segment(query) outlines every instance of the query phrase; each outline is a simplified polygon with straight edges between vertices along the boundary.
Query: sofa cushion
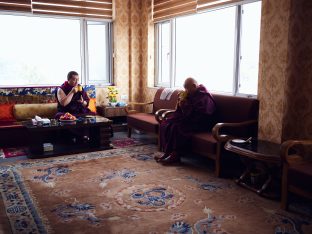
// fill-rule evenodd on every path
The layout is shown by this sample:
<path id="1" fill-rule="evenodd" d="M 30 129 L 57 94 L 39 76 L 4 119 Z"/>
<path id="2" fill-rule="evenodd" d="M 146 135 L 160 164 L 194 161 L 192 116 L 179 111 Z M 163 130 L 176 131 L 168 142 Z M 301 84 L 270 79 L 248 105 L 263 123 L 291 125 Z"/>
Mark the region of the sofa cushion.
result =
<path id="1" fill-rule="evenodd" d="M 245 121 L 250 120 L 258 119 L 259 102 L 257 99 L 251 98 L 232 96 L 213 94 L 213 97 L 215 101 L 216 105 L 216 114 L 217 122 L 228 122 L 233 123 Z"/>
<path id="2" fill-rule="evenodd" d="M 97 109 L 96 111 L 96 98 L 90 98 L 88 107 L 91 111 L 96 113 Z"/>
<path id="3" fill-rule="evenodd" d="M 155 118 L 154 114 L 140 113 L 136 113 L 127 116 L 127 122 L 129 126 L 143 131 L 150 132 L 158 133 L 158 125 L 159 125 Z"/>
<path id="4" fill-rule="evenodd" d="M 154 98 L 153 109 L 153 113 L 160 109 L 176 109 L 176 107 L 178 99 L 179 93 L 182 91 L 180 90 L 175 90 L 171 95 L 169 99 L 161 100 L 160 97 L 164 89 L 165 88 L 159 88 L 156 93 Z"/>
<path id="5" fill-rule="evenodd" d="M 43 103 L 41 104 L 16 104 L 13 109 L 14 117 L 15 115 L 16 120 L 24 120 L 34 118 L 35 114 L 41 117 L 50 118 L 54 118 L 54 117 L 57 112 L 57 103 Z"/>
<path id="6" fill-rule="evenodd" d="M 14 120 L 13 109 L 14 104 L 0 104 L 0 120 Z"/>
<path id="7" fill-rule="evenodd" d="M 192 135 L 192 150 L 197 153 L 204 155 L 209 155 L 214 154 L 216 153 L 217 143 L 211 132 L 203 132 L 201 133 L 196 133 Z"/>
<path id="8" fill-rule="evenodd" d="M 308 162 L 291 164 L 289 168 L 288 176 L 289 184 L 289 185 L 293 185 L 300 188 L 304 190 L 312 193 L 312 161 Z"/>

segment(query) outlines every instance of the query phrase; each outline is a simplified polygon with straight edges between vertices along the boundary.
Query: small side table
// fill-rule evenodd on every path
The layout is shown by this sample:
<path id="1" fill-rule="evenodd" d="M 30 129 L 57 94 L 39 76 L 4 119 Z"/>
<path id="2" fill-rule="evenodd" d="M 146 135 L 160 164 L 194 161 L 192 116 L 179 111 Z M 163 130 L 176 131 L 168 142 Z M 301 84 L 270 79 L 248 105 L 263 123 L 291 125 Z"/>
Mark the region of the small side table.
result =
<path id="1" fill-rule="evenodd" d="M 243 162 L 246 166 L 246 169 L 240 177 L 240 178 L 236 180 L 236 183 L 261 195 L 267 197 L 272 198 L 276 198 L 280 197 L 280 169 L 281 165 L 280 150 L 280 145 L 275 143 L 256 139 L 249 143 L 235 143 L 230 140 L 225 145 L 225 149 L 236 154 L 240 155 Z M 252 176 L 255 169 L 257 163 L 261 165 L 265 172 L 266 177 L 262 183 L 253 177 Z M 275 181 L 278 185 L 278 191 L 272 194 L 269 188 Z"/>
<path id="2" fill-rule="evenodd" d="M 107 118 L 122 117 L 127 116 L 126 107 L 117 107 L 109 106 L 103 105 L 105 106 L 101 106 L 97 107 L 97 110 L 98 114 L 103 116 Z"/>
<path id="3" fill-rule="evenodd" d="M 114 130 L 115 131 L 122 131 L 126 130 L 126 124 L 121 124 L 126 122 L 126 118 L 127 114 L 126 110 L 127 106 L 121 107 L 116 107 L 104 105 L 102 106 L 98 106 L 97 109 L 97 113 L 102 116 L 110 119 L 113 120 L 112 129 L 112 135 L 113 133 L 113 128 Z"/>

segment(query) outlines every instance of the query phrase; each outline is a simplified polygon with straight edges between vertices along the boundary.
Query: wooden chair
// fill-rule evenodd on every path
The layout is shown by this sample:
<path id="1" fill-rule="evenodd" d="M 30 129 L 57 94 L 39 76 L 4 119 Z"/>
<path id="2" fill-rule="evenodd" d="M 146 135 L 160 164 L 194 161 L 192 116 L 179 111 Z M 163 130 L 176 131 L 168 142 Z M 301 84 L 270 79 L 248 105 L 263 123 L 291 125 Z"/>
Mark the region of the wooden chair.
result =
<path id="1" fill-rule="evenodd" d="M 288 140 L 283 143 L 281 147 L 281 157 L 283 169 L 282 176 L 282 189 L 281 208 L 286 210 L 288 207 L 288 198 L 289 192 L 291 192 L 307 198 L 312 199 L 312 160 L 305 157 L 302 152 L 298 152 L 300 147 L 307 146 L 312 146 L 312 140 Z M 290 151 L 291 149 L 295 149 L 296 154 L 291 154 Z"/>

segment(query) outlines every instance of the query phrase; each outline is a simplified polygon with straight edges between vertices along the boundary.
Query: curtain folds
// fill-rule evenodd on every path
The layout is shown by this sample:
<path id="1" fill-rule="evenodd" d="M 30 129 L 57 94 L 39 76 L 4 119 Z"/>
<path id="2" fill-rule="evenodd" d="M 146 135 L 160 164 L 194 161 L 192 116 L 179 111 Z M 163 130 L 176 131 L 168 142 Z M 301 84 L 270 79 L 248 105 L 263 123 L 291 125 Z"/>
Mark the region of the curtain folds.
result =
<path id="1" fill-rule="evenodd" d="M 201 12 L 210 10 L 214 8 L 231 6 L 239 4 L 248 3 L 246 2 L 258 1 L 256 0 L 154 0 L 152 4 L 152 8 L 153 22 L 155 23 L 167 20 L 175 17 L 180 16 L 199 13 Z"/>
<path id="2" fill-rule="evenodd" d="M 106 19 L 111 20 L 113 17 L 113 0 L 11 0 L 3 1 L 5 0 L 0 0 L 0 11 L 15 11 L 36 14 L 61 15 L 69 16 L 84 17 Z"/>

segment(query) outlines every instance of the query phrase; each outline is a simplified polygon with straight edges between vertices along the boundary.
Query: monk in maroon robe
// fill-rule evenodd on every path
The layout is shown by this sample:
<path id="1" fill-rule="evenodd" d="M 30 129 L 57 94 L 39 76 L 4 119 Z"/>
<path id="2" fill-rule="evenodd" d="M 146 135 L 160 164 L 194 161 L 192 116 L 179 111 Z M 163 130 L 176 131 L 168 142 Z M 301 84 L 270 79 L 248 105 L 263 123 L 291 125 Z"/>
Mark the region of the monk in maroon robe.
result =
<path id="1" fill-rule="evenodd" d="M 184 151 L 190 146 L 189 144 L 192 133 L 211 129 L 214 123 L 214 115 L 216 107 L 215 102 L 212 96 L 203 85 L 198 85 L 197 81 L 191 77 L 185 80 L 184 86 L 185 90 L 184 97 L 179 98 L 179 99 L 176 111 L 167 119 L 160 124 L 160 143 L 165 154 L 161 157 L 156 159 L 157 162 L 168 163 L 176 162 L 180 160 L 179 154 Z"/>
<path id="2" fill-rule="evenodd" d="M 89 103 L 89 98 L 86 92 L 81 87 L 81 91 L 79 91 L 78 83 L 79 81 L 79 76 L 77 72 L 73 71 L 72 71 L 68 73 L 67 77 L 67 81 L 62 84 L 57 90 L 56 97 L 57 97 L 58 107 L 57 105 L 58 112 L 54 118 L 58 119 L 67 112 L 77 117 L 87 115 L 95 115 L 95 113 L 91 111 L 88 107 Z"/>

